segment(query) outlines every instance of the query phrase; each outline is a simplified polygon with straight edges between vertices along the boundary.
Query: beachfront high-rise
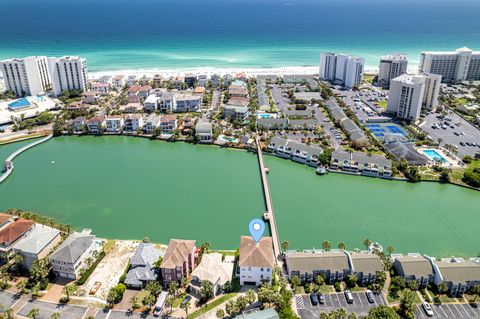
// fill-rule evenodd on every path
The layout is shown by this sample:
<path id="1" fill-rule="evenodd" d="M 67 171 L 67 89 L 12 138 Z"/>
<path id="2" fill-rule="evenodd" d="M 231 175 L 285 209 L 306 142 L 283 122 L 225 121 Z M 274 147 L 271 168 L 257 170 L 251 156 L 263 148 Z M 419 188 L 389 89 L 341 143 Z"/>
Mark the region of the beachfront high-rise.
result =
<path id="1" fill-rule="evenodd" d="M 328 52 L 329 53 L 321 53 L 319 75 L 320 79 L 330 81 L 348 88 L 352 88 L 360 84 L 363 80 L 364 64 L 364 59 L 362 58 L 352 56 L 343 54 L 332 53 Z"/>
<path id="2" fill-rule="evenodd" d="M 27 95 L 33 95 L 45 92 L 51 89 L 51 82 L 48 69 L 48 60 L 46 56 L 30 56 L 32 57 L 8 59 L 0 62 L 0 67 L 2 71 L 5 83 L 6 89 L 13 92 L 17 96 L 19 97 Z"/>
<path id="3" fill-rule="evenodd" d="M 381 58 L 379 68 L 379 72 L 377 82 L 381 85 L 388 88 L 390 84 L 390 80 L 399 76 L 407 73 L 407 68 L 408 62 L 406 54 L 394 53 L 396 54 L 384 55 Z"/>
<path id="4" fill-rule="evenodd" d="M 419 118 L 422 109 L 434 110 L 436 106 L 441 83 L 441 75 L 431 74 L 412 75 L 404 74 L 391 80 L 390 83 L 389 99 L 388 101 L 387 112 L 395 114 L 398 119 L 415 121 Z"/>
<path id="5" fill-rule="evenodd" d="M 88 76 L 86 59 L 76 56 L 65 56 L 60 58 L 49 58 L 49 67 L 52 84 L 52 90 L 54 95 L 57 96 L 63 92 L 69 90 L 76 90 L 85 91 L 87 87 Z"/>
<path id="6" fill-rule="evenodd" d="M 441 52 L 422 52 L 420 59 L 419 69 L 419 73 L 430 73 L 442 75 L 443 81 L 450 82 L 457 82 L 467 80 L 480 80 L 480 52 L 475 52 L 468 48 L 464 47 L 465 48 L 460 48 L 455 51 Z"/>

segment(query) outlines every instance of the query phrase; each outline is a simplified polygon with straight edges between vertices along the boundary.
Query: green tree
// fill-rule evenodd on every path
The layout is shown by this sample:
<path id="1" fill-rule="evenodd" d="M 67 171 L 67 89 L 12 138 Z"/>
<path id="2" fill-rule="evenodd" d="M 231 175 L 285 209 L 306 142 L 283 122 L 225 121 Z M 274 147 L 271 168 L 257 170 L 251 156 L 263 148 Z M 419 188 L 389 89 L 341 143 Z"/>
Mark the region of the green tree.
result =
<path id="1" fill-rule="evenodd" d="M 401 313 L 405 316 L 414 318 L 413 317 L 413 313 L 416 307 L 415 300 L 416 293 L 412 291 L 408 290 L 404 290 L 403 296 L 401 297 L 400 302 L 400 307 Z"/>
<path id="2" fill-rule="evenodd" d="M 352 273 L 347 276 L 346 281 L 347 286 L 351 288 L 355 287 L 356 283 L 357 283 L 358 279 L 357 275 L 356 275 Z"/>
<path id="3" fill-rule="evenodd" d="M 50 317 L 50 319 L 60 319 L 60 313 L 58 312 L 54 312 Z"/>
<path id="4" fill-rule="evenodd" d="M 407 288 L 413 291 L 417 291 L 418 289 L 418 285 L 416 281 L 414 280 L 408 280 L 406 284 Z"/>
<path id="5" fill-rule="evenodd" d="M 150 292 L 153 296 L 158 297 L 162 290 L 162 288 L 161 284 L 157 281 L 151 281 L 153 282 L 149 282 L 146 286 L 145 289 Z"/>
<path id="6" fill-rule="evenodd" d="M 346 248 L 346 244 L 344 242 L 340 242 L 338 245 L 338 249 L 345 250 Z"/>
<path id="7" fill-rule="evenodd" d="M 384 305 L 379 305 L 381 306 L 374 307 L 370 309 L 368 315 L 365 319 L 400 319 L 400 317 L 393 309 L 389 307 Z"/>
<path id="8" fill-rule="evenodd" d="M 168 295 L 168 297 L 166 299 L 165 303 L 166 307 L 170 307 L 170 312 L 171 314 L 173 310 L 173 306 L 175 299 L 176 298 L 172 295 Z"/>
<path id="9" fill-rule="evenodd" d="M 449 183 L 450 181 L 450 175 L 448 170 L 444 169 L 443 169 L 440 174 L 439 179 L 441 183 Z"/>
<path id="10" fill-rule="evenodd" d="M 140 308 L 140 305 L 138 303 L 138 297 L 136 296 L 132 296 L 130 299 L 130 301 L 132 309 L 136 309 Z"/>
<path id="11" fill-rule="evenodd" d="M 200 293 L 200 299 L 202 303 L 206 303 L 206 302 L 214 297 L 214 292 L 212 283 L 206 280 L 202 280 L 201 282 Z"/>
<path id="12" fill-rule="evenodd" d="M 325 278 L 322 274 L 318 274 L 315 278 L 315 282 L 319 285 L 321 286 L 322 285 L 325 283 Z"/>
<path id="13" fill-rule="evenodd" d="M 393 253 L 394 249 L 394 247 L 392 246 L 388 246 L 387 249 L 388 254 L 391 255 Z"/>
<path id="14" fill-rule="evenodd" d="M 73 284 L 69 284 L 63 287 L 62 291 L 66 296 L 66 300 L 68 301 L 70 300 L 70 296 L 77 290 L 77 287 Z"/>
<path id="15" fill-rule="evenodd" d="M 441 294 L 445 294 L 448 290 L 448 286 L 443 282 L 441 282 L 437 287 L 439 293 Z"/>
<path id="16" fill-rule="evenodd" d="M 38 308 L 34 308 L 30 310 L 27 315 L 28 318 L 36 319 L 37 318 L 40 316 L 40 312 Z"/>
<path id="17" fill-rule="evenodd" d="M 220 319 L 224 318 L 225 316 L 225 311 L 222 309 L 218 309 L 216 313 L 216 317 Z"/>
<path id="18" fill-rule="evenodd" d="M 474 302 L 476 302 L 478 296 L 479 298 L 480 294 L 480 284 L 475 285 L 471 290 L 471 292 L 474 296 L 475 294 L 475 297 L 473 301 Z"/>
<path id="19" fill-rule="evenodd" d="M 331 248 L 331 243 L 329 241 L 325 241 L 322 243 L 322 247 L 325 251 L 329 251 Z"/>
<path id="20" fill-rule="evenodd" d="M 112 288 L 110 290 L 107 297 L 107 302 L 112 305 L 113 304 L 120 302 L 122 299 L 126 289 L 126 287 L 124 284 L 120 283 L 121 284 L 118 284 Z"/>
<path id="21" fill-rule="evenodd" d="M 283 251 L 286 252 L 284 251 L 288 250 L 289 246 L 290 246 L 288 240 L 287 242 L 286 240 L 282 242 L 281 246 Z"/>
<path id="22" fill-rule="evenodd" d="M 191 300 L 189 299 L 188 301 L 181 303 L 180 308 L 184 309 L 184 310 L 186 314 L 186 318 L 188 318 L 188 314 L 190 306 Z"/>
<path id="23" fill-rule="evenodd" d="M 301 285 L 301 279 L 297 276 L 296 275 L 291 278 L 291 283 L 293 287 L 293 288 L 297 287 Z"/>
<path id="24" fill-rule="evenodd" d="M 168 287 L 168 292 L 176 298 L 177 296 L 177 294 L 179 286 L 177 282 L 171 282 Z"/>
<path id="25" fill-rule="evenodd" d="M 366 238 L 363 242 L 363 246 L 364 245 L 366 249 L 370 249 L 369 248 L 372 243 L 372 241 L 370 239 Z"/>
<path id="26" fill-rule="evenodd" d="M 252 304 L 256 301 L 257 297 L 255 292 L 251 289 L 249 289 L 246 293 L 246 299 L 249 304 Z"/>
<path id="27" fill-rule="evenodd" d="M 142 304 L 150 309 L 155 304 L 156 300 L 155 296 L 151 295 L 153 294 L 147 294 L 142 300 Z"/>

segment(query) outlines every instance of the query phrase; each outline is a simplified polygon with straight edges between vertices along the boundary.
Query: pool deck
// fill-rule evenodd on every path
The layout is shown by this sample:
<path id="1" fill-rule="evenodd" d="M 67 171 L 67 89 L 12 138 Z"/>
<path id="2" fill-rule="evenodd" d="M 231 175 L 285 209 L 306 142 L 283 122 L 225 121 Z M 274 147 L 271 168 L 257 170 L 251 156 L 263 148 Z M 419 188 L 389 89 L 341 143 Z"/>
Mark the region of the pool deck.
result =
<path id="1" fill-rule="evenodd" d="M 446 152 L 440 148 L 434 148 L 428 147 L 430 148 L 421 147 L 423 148 L 418 148 L 417 151 L 426 156 L 430 161 L 432 165 L 433 163 L 433 159 L 426 155 L 424 151 L 434 151 L 438 153 L 442 158 L 446 160 L 446 162 L 442 163 L 441 166 L 444 167 L 451 168 L 455 168 L 462 167 L 462 166 L 458 164 L 460 160 L 461 159 L 450 157 L 452 156 L 447 156 Z"/>

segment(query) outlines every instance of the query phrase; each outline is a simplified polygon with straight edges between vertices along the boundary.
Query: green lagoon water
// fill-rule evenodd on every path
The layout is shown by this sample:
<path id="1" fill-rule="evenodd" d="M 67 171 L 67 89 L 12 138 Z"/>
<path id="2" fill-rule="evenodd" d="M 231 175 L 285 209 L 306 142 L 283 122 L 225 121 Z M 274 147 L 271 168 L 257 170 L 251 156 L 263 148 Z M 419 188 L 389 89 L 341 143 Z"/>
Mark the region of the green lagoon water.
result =
<path id="1" fill-rule="evenodd" d="M 138 138 L 118 137 L 59 137 L 28 151 L 15 159 L 15 171 L 0 187 L 0 210 L 15 207 L 50 216 L 79 228 L 90 227 L 98 237 L 138 239 L 148 236 L 153 241 L 166 242 L 171 238 L 185 238 L 211 242 L 215 249 L 233 249 L 238 247 L 240 235 L 246 235 L 249 219 L 263 215 L 264 205 L 256 155 L 247 152 L 181 143 L 167 143 Z M 335 246 L 343 240 L 349 248 L 361 247 L 364 237 L 393 247 L 399 252 L 420 252 L 438 256 L 462 255 L 467 256 L 479 254 L 480 196 L 478 192 L 450 185 L 431 183 L 412 184 L 369 178 L 338 175 L 316 176 L 313 169 L 285 160 L 269 156 L 265 158 L 271 171 L 269 177 L 279 232 L 282 240 L 288 240 L 292 247 L 300 249 L 318 247 L 327 239 Z M 0 159 L 21 145 L 22 142 L 0 147 Z"/>

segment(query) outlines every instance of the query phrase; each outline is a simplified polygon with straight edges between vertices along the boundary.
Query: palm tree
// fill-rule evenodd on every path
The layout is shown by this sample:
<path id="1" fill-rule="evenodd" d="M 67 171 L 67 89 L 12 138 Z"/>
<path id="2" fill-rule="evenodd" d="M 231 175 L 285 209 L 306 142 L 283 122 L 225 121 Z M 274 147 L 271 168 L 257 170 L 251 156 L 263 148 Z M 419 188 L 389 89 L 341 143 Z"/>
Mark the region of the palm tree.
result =
<path id="1" fill-rule="evenodd" d="M 173 309 L 173 304 L 175 300 L 175 297 L 173 295 L 169 295 L 166 299 L 165 303 L 167 307 L 170 307 L 170 313 L 172 313 Z"/>
<path id="2" fill-rule="evenodd" d="M 40 314 L 39 310 L 38 308 L 34 308 L 30 310 L 27 315 L 28 318 L 36 319 Z"/>
<path id="3" fill-rule="evenodd" d="M 363 242 L 364 245 L 366 249 L 368 249 L 372 243 L 370 239 L 366 238 Z"/>
<path id="4" fill-rule="evenodd" d="M 390 256 L 393 252 L 394 250 L 394 247 L 392 246 L 388 246 L 387 248 L 387 252 L 389 253 Z"/>
<path id="5" fill-rule="evenodd" d="M 50 317 L 50 319 L 60 319 L 60 313 L 58 312 L 54 312 Z"/>
<path id="6" fill-rule="evenodd" d="M 171 282 L 169 285 L 168 290 L 170 294 L 174 296 L 175 299 L 177 294 L 178 288 L 178 283 L 176 282 Z"/>
<path id="7" fill-rule="evenodd" d="M 331 248 L 331 243 L 328 241 L 324 241 L 322 244 L 322 248 L 326 251 L 330 250 Z"/>
<path id="8" fill-rule="evenodd" d="M 340 242 L 338 245 L 338 248 L 342 250 L 345 250 L 346 248 L 346 244 L 344 242 Z"/>
<path id="9" fill-rule="evenodd" d="M 67 297 L 67 301 L 70 300 L 70 296 L 76 291 L 77 287 L 73 284 L 69 284 L 65 286 L 62 291 L 66 296 Z"/>
<path id="10" fill-rule="evenodd" d="M 289 246 L 289 242 L 285 240 L 285 241 L 282 242 L 281 246 L 283 251 L 286 252 L 284 251 L 288 250 Z"/>
<path id="11" fill-rule="evenodd" d="M 187 302 L 182 303 L 180 307 L 185 310 L 186 316 L 187 319 L 188 317 L 188 311 L 190 307 L 190 301 L 191 303 L 190 299 L 186 301 Z"/>

